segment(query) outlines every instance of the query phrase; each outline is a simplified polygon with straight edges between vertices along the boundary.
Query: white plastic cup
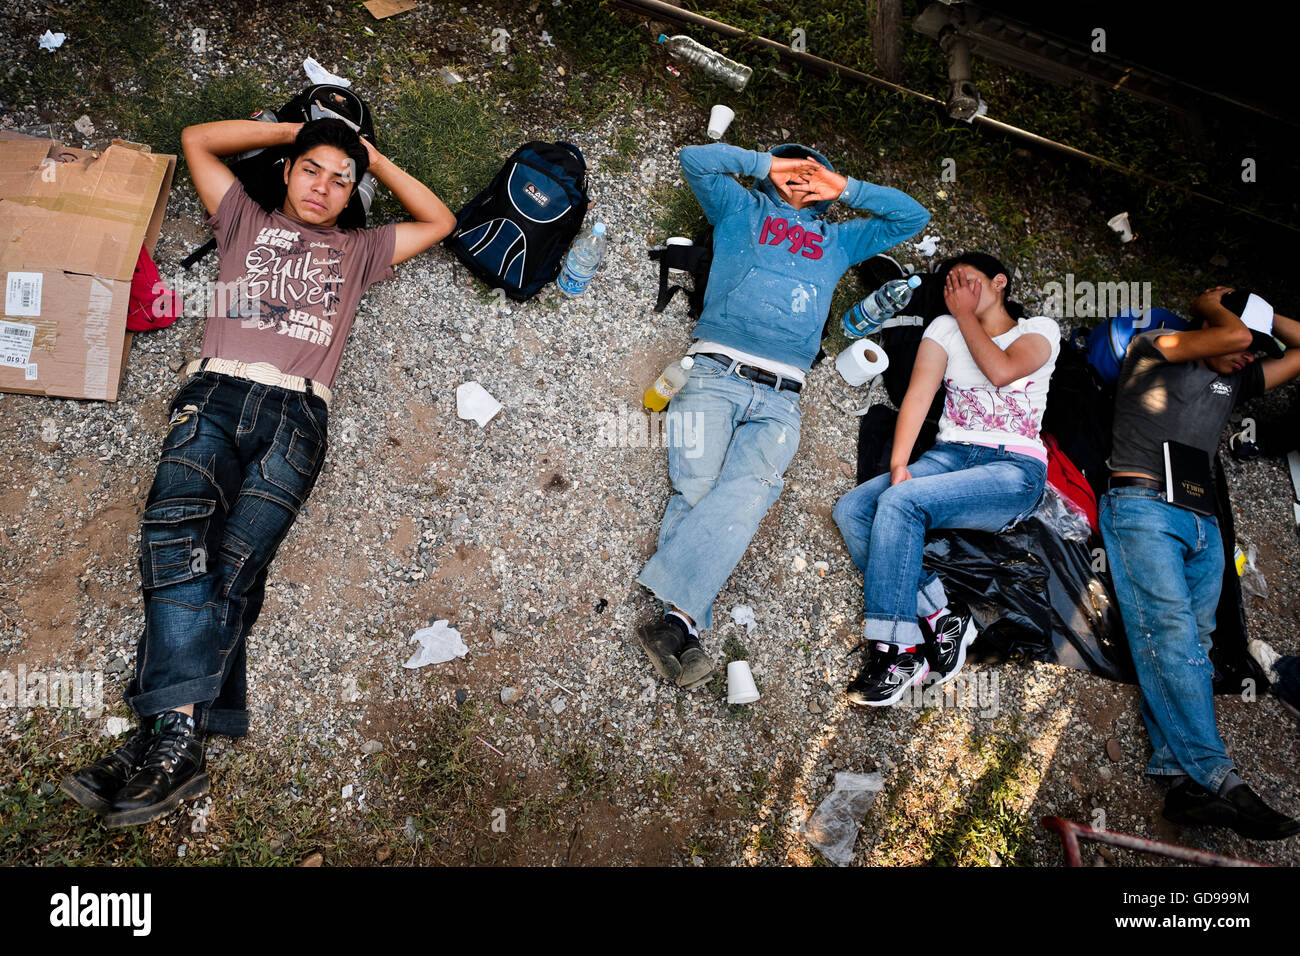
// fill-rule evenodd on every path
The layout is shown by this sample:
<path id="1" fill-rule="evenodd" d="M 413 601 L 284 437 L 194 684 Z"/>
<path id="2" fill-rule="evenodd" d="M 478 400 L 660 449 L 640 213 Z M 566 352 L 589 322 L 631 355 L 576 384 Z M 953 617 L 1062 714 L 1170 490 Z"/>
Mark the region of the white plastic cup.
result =
<path id="1" fill-rule="evenodd" d="M 887 355 L 881 347 L 868 339 L 864 338 L 854 342 L 837 356 L 834 367 L 849 386 L 857 387 L 866 384 L 884 372 L 888 367 L 889 363 Z"/>
<path id="2" fill-rule="evenodd" d="M 760 695 L 757 689 L 747 661 L 734 661 L 729 663 L 727 668 L 728 690 L 727 703 L 732 704 L 748 704 L 758 700 Z"/>
<path id="3" fill-rule="evenodd" d="M 712 107 L 707 130 L 709 137 L 715 140 L 721 139 L 734 118 L 735 114 L 732 109 L 724 105 L 719 104 Z"/>
<path id="4" fill-rule="evenodd" d="M 1127 212 L 1123 212 L 1111 218 L 1108 222 L 1108 226 L 1113 230 L 1119 234 L 1122 243 L 1127 243 L 1133 240 L 1134 236 L 1132 231 Z"/>

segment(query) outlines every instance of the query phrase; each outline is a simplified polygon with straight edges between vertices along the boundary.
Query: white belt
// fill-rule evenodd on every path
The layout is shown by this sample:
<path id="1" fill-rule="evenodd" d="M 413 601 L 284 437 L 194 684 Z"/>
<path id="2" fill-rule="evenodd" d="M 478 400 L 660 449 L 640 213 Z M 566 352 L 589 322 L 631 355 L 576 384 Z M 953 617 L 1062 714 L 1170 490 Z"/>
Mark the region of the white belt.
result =
<path id="1" fill-rule="evenodd" d="M 332 401 L 332 391 L 320 382 L 284 373 L 272 364 L 264 362 L 251 363 L 215 358 L 205 358 L 192 361 L 184 370 L 188 377 L 203 371 L 210 371 L 264 384 L 313 394 L 323 399 L 328 407 Z"/>

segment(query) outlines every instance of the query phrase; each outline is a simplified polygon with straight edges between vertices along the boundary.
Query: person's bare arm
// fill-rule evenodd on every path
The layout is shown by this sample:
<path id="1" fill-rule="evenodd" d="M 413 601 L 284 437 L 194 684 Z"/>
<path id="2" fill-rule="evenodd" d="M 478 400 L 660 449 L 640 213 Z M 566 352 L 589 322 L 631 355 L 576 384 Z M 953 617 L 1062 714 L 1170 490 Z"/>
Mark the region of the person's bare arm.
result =
<path id="1" fill-rule="evenodd" d="M 402 262 L 427 249 L 451 233 L 456 224 L 456 217 L 432 190 L 381 154 L 367 141 L 363 139 L 370 156 L 370 172 L 388 188 L 412 217 L 413 221 L 397 223 L 392 266 Z"/>
<path id="2" fill-rule="evenodd" d="M 1300 322 L 1275 313 L 1273 325 L 1273 334 L 1288 348 L 1281 359 L 1265 359 L 1260 362 L 1264 378 L 1264 388 L 1267 390 L 1290 381 L 1300 375 Z"/>
<path id="3" fill-rule="evenodd" d="M 231 120 L 206 123 L 184 128 L 181 137 L 182 147 L 193 182 L 203 204 L 209 214 L 214 214 L 235 179 L 235 175 L 221 158 L 254 149 L 291 144 L 302 124 L 292 123 L 269 123 L 247 120 Z"/>
<path id="4" fill-rule="evenodd" d="M 1222 296 L 1234 290 L 1227 287 L 1216 287 L 1205 292 L 1194 301 L 1192 311 L 1205 319 L 1202 329 L 1167 333 L 1156 338 L 1154 345 L 1169 362 L 1186 362 L 1239 352 L 1251 348 L 1252 334 L 1240 319 L 1221 304 Z"/>
<path id="5" fill-rule="evenodd" d="M 948 275 L 945 286 L 945 302 L 956 321 L 973 359 L 990 383 L 999 388 L 1006 386 L 1032 373 L 1043 365 L 1051 356 L 1051 344 L 1043 335 L 1035 333 L 1020 336 L 1005 349 L 997 345 L 984 329 L 974 311 L 981 294 L 982 283 L 977 278 L 963 284 L 954 270 Z"/>
<path id="6" fill-rule="evenodd" d="M 944 348 L 932 339 L 923 339 L 920 344 L 908 388 L 899 411 L 890 458 L 891 486 L 911 478 L 908 463 L 926 414 L 943 379 L 948 357 Z"/>

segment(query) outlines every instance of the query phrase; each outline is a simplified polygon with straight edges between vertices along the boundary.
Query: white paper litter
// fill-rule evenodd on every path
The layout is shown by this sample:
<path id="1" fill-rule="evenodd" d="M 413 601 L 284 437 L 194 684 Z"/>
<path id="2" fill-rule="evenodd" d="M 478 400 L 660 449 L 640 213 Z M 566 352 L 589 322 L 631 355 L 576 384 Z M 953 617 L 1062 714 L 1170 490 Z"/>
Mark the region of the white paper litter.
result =
<path id="1" fill-rule="evenodd" d="M 459 385 L 456 390 L 457 402 L 457 416 L 462 419 L 475 421 L 483 428 L 503 407 L 496 399 L 492 397 L 478 381 L 471 381 Z"/>
<path id="2" fill-rule="evenodd" d="M 413 635 L 410 642 L 419 642 L 420 647 L 402 666 L 412 670 L 433 663 L 443 663 L 467 654 L 468 648 L 464 643 L 459 632 L 449 626 L 449 622 L 445 620 L 438 620 L 430 627 L 422 628 Z"/>
<path id="3" fill-rule="evenodd" d="M 309 57 L 303 61 L 303 67 L 310 80 L 316 84 L 330 84 L 345 87 L 351 87 L 351 81 L 338 76 L 327 70 L 313 58 Z"/>
<path id="4" fill-rule="evenodd" d="M 933 235 L 926 235 L 920 242 L 911 244 L 921 254 L 926 257 L 933 257 L 937 251 L 937 247 L 940 237 Z"/>
<path id="5" fill-rule="evenodd" d="M 104 736 L 115 737 L 129 730 L 133 725 L 131 721 L 125 718 L 115 716 L 107 718 L 102 732 Z"/>
<path id="6" fill-rule="evenodd" d="M 66 39 L 66 35 L 62 32 L 56 33 L 47 30 L 44 34 L 40 36 L 38 41 L 39 45 L 42 50 L 51 51 L 61 46 Z"/>
<path id="7" fill-rule="evenodd" d="M 753 633 L 757 626 L 755 616 L 752 608 L 746 605 L 741 605 L 733 608 L 731 612 L 731 617 L 737 624 L 746 628 L 746 634 L 748 635 Z"/>
<path id="8" fill-rule="evenodd" d="M 73 123 L 74 129 L 84 136 L 89 137 L 95 133 L 95 127 L 88 115 L 83 115 Z"/>

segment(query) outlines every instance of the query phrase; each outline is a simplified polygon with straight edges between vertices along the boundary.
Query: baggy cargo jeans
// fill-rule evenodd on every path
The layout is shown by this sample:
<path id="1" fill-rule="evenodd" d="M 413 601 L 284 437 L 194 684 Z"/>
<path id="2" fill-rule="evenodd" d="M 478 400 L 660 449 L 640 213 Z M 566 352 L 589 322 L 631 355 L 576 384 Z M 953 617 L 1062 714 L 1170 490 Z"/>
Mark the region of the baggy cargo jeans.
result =
<path id="1" fill-rule="evenodd" d="M 170 422 L 142 519 L 140 566 L 146 624 L 138 643 L 135 676 L 127 693 L 127 703 L 141 718 L 183 705 L 195 704 L 195 719 L 201 732 L 241 736 L 247 733 L 245 639 L 261 610 L 268 567 L 316 482 L 327 450 L 327 405 L 317 396 L 205 371 L 189 379 L 172 402 Z"/>

